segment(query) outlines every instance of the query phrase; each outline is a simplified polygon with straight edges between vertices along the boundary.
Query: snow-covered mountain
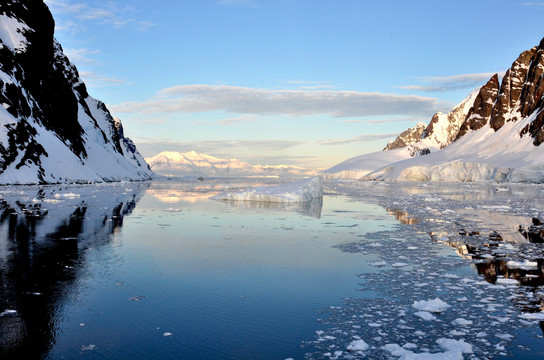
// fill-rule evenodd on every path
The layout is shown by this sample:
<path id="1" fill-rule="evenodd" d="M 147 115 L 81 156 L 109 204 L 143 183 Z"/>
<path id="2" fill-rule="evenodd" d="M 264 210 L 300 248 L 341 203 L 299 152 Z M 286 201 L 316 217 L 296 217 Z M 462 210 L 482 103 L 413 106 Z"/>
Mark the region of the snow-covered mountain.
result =
<path id="1" fill-rule="evenodd" d="M 235 159 L 224 159 L 218 158 L 205 154 L 198 153 L 194 151 L 183 153 L 178 152 L 164 151 L 150 158 L 145 158 L 154 172 L 161 175 L 183 177 L 237 177 L 260 176 L 299 177 L 315 176 L 319 173 L 320 169 L 308 169 L 300 167 L 284 165 L 254 165 Z"/>
<path id="2" fill-rule="evenodd" d="M 64 54 L 61 46 L 54 37 L 54 21 L 48 8 L 42 1 L 4 0 L 0 3 L 0 105 L 0 184 L 15 183 L 20 184 L 39 183 L 95 182 L 126 180 L 148 180 L 154 175 L 131 140 L 125 137 L 120 120 L 114 120 L 104 104 L 90 96 L 75 67 Z"/>
<path id="3" fill-rule="evenodd" d="M 325 171 L 324 175 L 329 178 L 362 178 L 366 180 L 463 181 L 491 181 L 544 182 L 544 130 L 544 38 L 539 45 L 522 53 L 505 74 L 500 84 L 497 73 L 484 85 L 470 94 L 448 114 L 436 113 L 418 140 L 406 135 L 416 133 L 420 126 L 405 133 L 404 138 L 398 139 L 390 144 L 398 143 L 402 147 L 392 150 L 386 150 L 353 158 Z M 382 158 L 388 158 L 378 165 Z"/>

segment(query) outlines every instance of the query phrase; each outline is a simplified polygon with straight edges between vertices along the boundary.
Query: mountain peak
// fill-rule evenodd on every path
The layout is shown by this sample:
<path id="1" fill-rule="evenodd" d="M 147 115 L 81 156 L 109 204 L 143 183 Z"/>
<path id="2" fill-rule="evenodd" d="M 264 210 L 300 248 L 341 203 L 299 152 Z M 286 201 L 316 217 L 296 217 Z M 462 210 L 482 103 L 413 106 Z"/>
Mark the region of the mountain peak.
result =
<path id="1" fill-rule="evenodd" d="M 146 159 L 150 165 L 151 169 L 158 174 L 169 176 L 192 177 L 258 177 L 266 177 L 270 176 L 277 177 L 290 177 L 313 176 L 317 175 L 321 169 L 307 169 L 295 166 L 283 165 L 252 165 L 246 162 L 235 159 L 222 159 L 207 154 L 199 153 L 193 150 L 185 153 L 170 151 L 164 151 L 150 158 Z"/>

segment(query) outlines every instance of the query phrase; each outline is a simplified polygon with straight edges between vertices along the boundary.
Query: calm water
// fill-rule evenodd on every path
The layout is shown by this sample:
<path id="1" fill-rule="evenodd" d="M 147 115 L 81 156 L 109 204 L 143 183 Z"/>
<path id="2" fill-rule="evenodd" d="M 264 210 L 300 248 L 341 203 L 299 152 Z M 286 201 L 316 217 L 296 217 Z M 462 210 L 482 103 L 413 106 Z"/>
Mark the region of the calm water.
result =
<path id="1" fill-rule="evenodd" d="M 1 358 L 110 359 L 119 358 L 142 359 L 267 359 L 302 358 L 305 352 L 300 343 L 313 337 L 320 326 L 317 320 L 322 308 L 341 303 L 345 297 L 358 298 L 371 295 L 357 290 L 358 273 L 375 271 L 367 263 L 377 259 L 371 255 L 342 252 L 332 246 L 355 242 L 366 233 L 389 229 L 397 221 L 381 207 L 339 196 L 325 196 L 322 202 L 303 207 L 275 208 L 249 207 L 245 204 L 229 204 L 206 199 L 225 185 L 198 183 L 157 182 L 150 184 L 134 184 L 64 187 L 9 187 L 1 190 L 0 245 L 1 311 L 7 311 L 0 319 Z"/>
<path id="2" fill-rule="evenodd" d="M 270 359 L 395 358 L 383 345 L 405 346 L 415 353 L 442 353 L 441 338 L 456 344 L 468 342 L 471 352 L 464 357 L 533 359 L 544 356 L 543 323 L 540 312 L 544 294 L 544 249 L 541 241 L 530 241 L 521 233 L 537 218 L 544 221 L 544 187 L 540 185 L 354 183 L 329 183 L 322 202 L 284 206 L 256 203 L 226 203 L 207 199 L 215 193 L 259 185 L 258 181 L 208 180 L 201 182 L 164 182 L 80 186 L 0 187 L 0 359 Z M 436 320 L 424 320 L 412 304 L 438 298 L 450 305 L 446 312 L 426 315 Z M 362 338 L 371 346 L 366 352 L 348 351 L 350 342 Z"/>

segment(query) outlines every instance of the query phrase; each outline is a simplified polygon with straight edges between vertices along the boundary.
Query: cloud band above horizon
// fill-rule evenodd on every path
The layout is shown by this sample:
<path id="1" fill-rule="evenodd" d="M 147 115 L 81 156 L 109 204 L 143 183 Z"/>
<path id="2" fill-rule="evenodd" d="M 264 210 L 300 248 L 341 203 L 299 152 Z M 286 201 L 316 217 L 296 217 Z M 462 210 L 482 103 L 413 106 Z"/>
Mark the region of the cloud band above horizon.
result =
<path id="1" fill-rule="evenodd" d="M 288 115 L 292 116 L 313 115 L 327 115 L 335 117 L 344 117 L 403 114 L 429 116 L 438 111 L 443 110 L 450 104 L 442 104 L 435 98 L 412 95 L 403 95 L 349 91 L 313 90 L 274 90 L 232 86 L 202 85 L 178 85 L 163 90 L 150 100 L 139 102 L 127 102 L 111 106 L 111 110 L 116 113 L 168 113 L 181 112 L 186 113 L 197 112 L 216 111 L 220 110 L 233 113 L 261 115 Z"/>

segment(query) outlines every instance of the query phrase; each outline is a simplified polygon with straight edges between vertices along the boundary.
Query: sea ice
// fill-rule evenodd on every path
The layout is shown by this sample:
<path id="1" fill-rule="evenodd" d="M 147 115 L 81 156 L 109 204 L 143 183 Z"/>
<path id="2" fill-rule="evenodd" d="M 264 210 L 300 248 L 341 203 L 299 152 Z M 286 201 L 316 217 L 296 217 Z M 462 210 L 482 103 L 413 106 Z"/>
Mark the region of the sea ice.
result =
<path id="1" fill-rule="evenodd" d="M 429 312 L 427 311 L 417 311 L 419 312 L 415 312 L 414 315 L 422 319 L 427 321 L 436 320 L 437 318 Z"/>
<path id="2" fill-rule="evenodd" d="M 412 305 L 412 307 L 418 310 L 423 311 L 433 312 L 440 313 L 446 311 L 447 309 L 451 307 L 452 306 L 448 304 L 439 298 L 434 298 L 436 299 L 427 300 L 415 301 Z"/>
<path id="3" fill-rule="evenodd" d="M 368 349 L 369 345 L 364 341 L 360 339 L 352 341 L 347 347 L 347 350 L 350 351 L 364 351 Z"/>

